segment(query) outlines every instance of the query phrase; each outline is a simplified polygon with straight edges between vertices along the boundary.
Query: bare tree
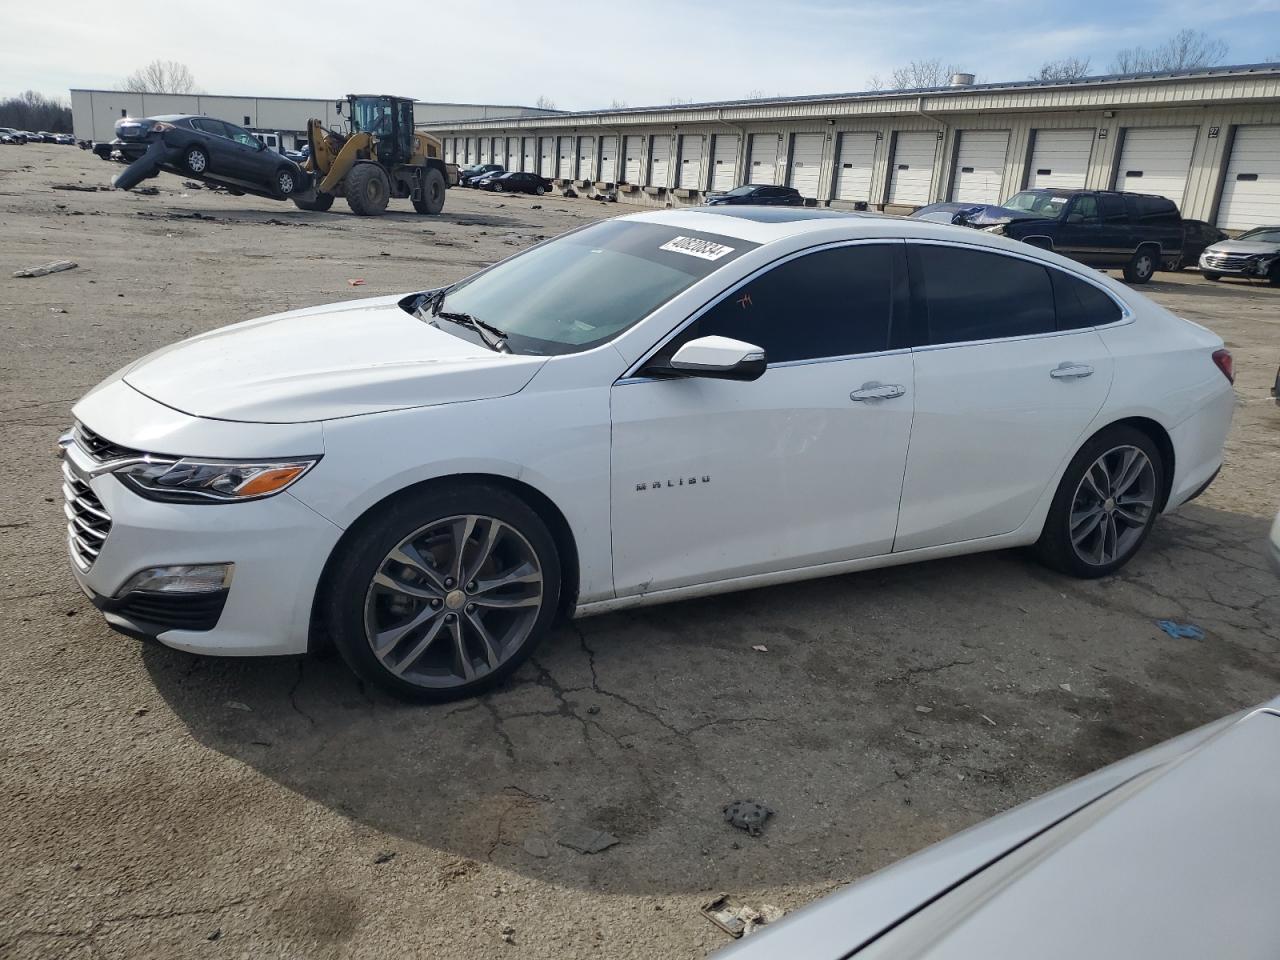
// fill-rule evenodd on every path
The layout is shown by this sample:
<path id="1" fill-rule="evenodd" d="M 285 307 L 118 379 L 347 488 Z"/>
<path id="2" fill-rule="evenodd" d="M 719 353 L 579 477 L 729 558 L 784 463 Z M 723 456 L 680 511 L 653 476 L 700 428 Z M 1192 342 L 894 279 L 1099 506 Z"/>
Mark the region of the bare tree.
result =
<path id="1" fill-rule="evenodd" d="M 1115 73 L 1136 73 L 1181 70 L 1220 64 L 1226 58 L 1229 48 L 1226 42 L 1200 31 L 1184 29 L 1160 45 L 1151 48 L 1137 47 L 1123 49 L 1116 54 L 1111 64 L 1111 70 Z"/>
<path id="2" fill-rule="evenodd" d="M 763 89 L 759 88 L 753 88 L 746 93 L 744 99 L 751 100 L 764 99 L 766 95 Z"/>
<path id="3" fill-rule="evenodd" d="M 896 68 L 891 72 L 887 81 L 875 74 L 867 81 L 871 91 L 920 89 L 946 86 L 949 82 L 953 73 L 962 72 L 960 68 L 952 64 L 944 64 L 938 57 L 930 60 L 913 61 L 905 66 Z"/>
<path id="4" fill-rule="evenodd" d="M 551 110 L 556 109 L 556 102 L 546 95 L 540 95 L 535 102 L 535 107 L 540 109 Z"/>
<path id="5" fill-rule="evenodd" d="M 625 101 L 614 98 L 611 102 L 610 109 L 617 110 L 627 108 L 629 104 Z"/>
<path id="6" fill-rule="evenodd" d="M 164 61 L 157 59 L 127 76 L 123 81 L 123 89 L 130 92 L 141 93 L 153 93 L 186 94 L 198 92 L 193 74 L 186 65 L 175 61 Z"/>
<path id="7" fill-rule="evenodd" d="M 1037 73 L 1031 75 L 1030 79 L 1038 81 L 1063 81 L 1080 79 L 1089 75 L 1090 58 L 1067 57 L 1057 60 L 1046 62 Z"/>
<path id="8" fill-rule="evenodd" d="M 22 130 L 72 133 L 72 116 L 70 107 L 62 100 L 48 97 L 34 91 L 29 90 L 19 95 L 0 100 L 0 126 L 8 126 Z"/>

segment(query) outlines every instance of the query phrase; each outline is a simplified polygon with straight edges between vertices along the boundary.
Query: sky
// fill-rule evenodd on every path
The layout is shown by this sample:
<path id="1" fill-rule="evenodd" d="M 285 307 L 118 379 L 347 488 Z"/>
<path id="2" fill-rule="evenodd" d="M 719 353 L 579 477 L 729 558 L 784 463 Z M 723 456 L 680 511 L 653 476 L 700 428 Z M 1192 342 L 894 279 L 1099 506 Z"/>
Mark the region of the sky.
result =
<path id="1" fill-rule="evenodd" d="M 290 7 L 246 0 L 193 3 L 176 0 L 61 0 L 55 3 L 0 3 L 0 97 L 30 89 L 66 99 L 70 87 L 117 88 L 125 75 L 155 58 L 186 63 L 204 93 L 339 98 L 349 92 L 380 92 L 434 101 L 528 105 L 545 96 L 561 110 L 865 90 L 870 78 L 916 59 L 940 58 L 988 82 L 1024 80 L 1045 61 L 1067 56 L 1089 57 L 1093 73 L 1106 73 L 1116 49 L 1157 43 L 1183 28 L 1201 29 L 1229 44 L 1229 64 L 1280 59 L 1280 0 L 1236 0 L 1218 4 L 1197 0 L 1071 0 L 906 0 L 896 3 L 879 0 L 745 0 L 714 4 L 669 0 L 598 3 L 485 0 L 479 3 L 385 0 L 363 4 L 316 0 Z"/>

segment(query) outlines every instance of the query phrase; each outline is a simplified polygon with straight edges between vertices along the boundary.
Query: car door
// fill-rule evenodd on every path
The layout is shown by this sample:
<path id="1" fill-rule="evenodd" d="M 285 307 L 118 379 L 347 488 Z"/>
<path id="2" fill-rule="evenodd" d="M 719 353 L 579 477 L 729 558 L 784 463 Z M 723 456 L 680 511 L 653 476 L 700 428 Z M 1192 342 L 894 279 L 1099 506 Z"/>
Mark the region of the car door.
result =
<path id="1" fill-rule="evenodd" d="M 226 125 L 223 121 L 206 117 L 196 117 L 191 120 L 191 126 L 199 135 L 199 139 L 208 152 L 209 167 L 207 172 L 216 175 L 233 176 L 233 157 L 234 147 L 227 133 Z"/>
<path id="2" fill-rule="evenodd" d="M 1051 235 L 1053 240 L 1052 247 L 1054 251 L 1083 263 L 1096 264 L 1108 262 L 1102 235 L 1103 231 L 1098 208 L 1098 197 L 1094 194 L 1079 194 L 1072 197 L 1057 222 L 1046 226 L 1045 232 Z"/>
<path id="3" fill-rule="evenodd" d="M 260 185 L 269 184 L 277 160 L 272 152 L 266 149 L 259 140 L 243 128 L 227 123 L 226 127 L 230 143 L 229 155 L 232 166 L 232 175 L 245 182 Z"/>
<path id="4" fill-rule="evenodd" d="M 691 377 L 660 379 L 645 375 L 652 358 L 612 388 L 611 488 L 615 589 L 622 596 L 889 553 L 892 547 L 912 413 L 912 357 L 908 348 L 893 349 L 894 337 L 907 335 L 904 245 L 899 241 L 842 245 L 790 256 L 727 291 L 657 350 L 655 359 L 667 358 L 688 340 L 715 334 L 765 348 L 767 371 L 753 383 Z"/>
<path id="5" fill-rule="evenodd" d="M 1113 362 L 1093 324 L 1118 321 L 1122 309 L 1099 285 L 1016 254 L 947 243 L 916 241 L 907 244 L 915 323 L 915 408 L 895 552 L 994 537 L 1019 528 L 1065 462 L 1075 452 L 1110 390 Z"/>

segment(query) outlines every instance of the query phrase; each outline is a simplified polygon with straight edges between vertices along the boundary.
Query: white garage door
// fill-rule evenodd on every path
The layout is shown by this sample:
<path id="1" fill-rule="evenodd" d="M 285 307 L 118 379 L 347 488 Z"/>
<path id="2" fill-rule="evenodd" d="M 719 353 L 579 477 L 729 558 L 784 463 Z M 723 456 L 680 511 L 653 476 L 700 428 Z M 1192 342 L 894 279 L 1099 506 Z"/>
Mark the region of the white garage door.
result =
<path id="1" fill-rule="evenodd" d="M 667 134 L 650 137 L 650 159 L 648 185 L 663 187 L 667 185 L 668 179 L 671 139 Z"/>
<path id="2" fill-rule="evenodd" d="M 752 134 L 750 137 L 747 175 L 745 179 L 745 183 L 772 185 L 777 184 L 777 170 L 779 137 L 775 134 Z"/>
<path id="3" fill-rule="evenodd" d="M 568 136 L 558 137 L 558 155 L 557 178 L 565 180 L 572 179 L 575 159 L 575 138 Z"/>
<path id="4" fill-rule="evenodd" d="M 578 158 L 577 179 L 591 181 L 595 179 L 595 137 L 582 136 L 578 138 Z"/>
<path id="5" fill-rule="evenodd" d="M 1085 183 L 1095 133 L 1094 129 L 1075 129 L 1071 130 L 1034 130 L 1034 143 L 1027 184 L 1028 188 L 1044 187 L 1071 188 L 1082 188 Z"/>
<path id="6" fill-rule="evenodd" d="M 792 138 L 792 146 L 789 164 L 789 185 L 796 189 L 804 198 L 816 198 L 818 194 L 822 153 L 825 138 L 825 134 L 795 134 Z"/>
<path id="7" fill-rule="evenodd" d="M 521 170 L 525 172 L 536 172 L 537 168 L 536 151 L 536 138 L 528 137 L 524 137 L 522 146 L 523 154 Z"/>
<path id="8" fill-rule="evenodd" d="M 555 142 L 554 138 L 545 137 L 540 139 L 540 158 L 539 172 L 542 177 L 549 179 L 554 178 L 555 162 Z"/>
<path id="9" fill-rule="evenodd" d="M 952 181 L 951 200 L 968 203 L 998 204 L 1002 198 L 1001 189 L 1009 137 L 1008 131 L 990 131 L 966 130 L 960 132 Z"/>
<path id="10" fill-rule="evenodd" d="M 711 189 L 719 191 L 728 191 L 737 185 L 737 159 L 740 141 L 737 135 L 715 135 L 713 139 Z"/>
<path id="11" fill-rule="evenodd" d="M 1243 230 L 1262 225 L 1280 224 L 1280 126 L 1243 126 L 1236 129 L 1218 211 L 1217 225 L 1223 228 Z"/>
<path id="12" fill-rule="evenodd" d="M 476 138 L 469 138 L 466 140 L 465 161 L 468 164 L 474 164 L 478 162 L 478 148 Z"/>
<path id="13" fill-rule="evenodd" d="M 610 183 L 615 181 L 617 137 L 603 137 L 601 141 L 601 148 L 599 178 L 601 182 Z"/>
<path id="14" fill-rule="evenodd" d="M 677 172 L 676 186 L 689 189 L 698 189 L 699 185 L 703 150 L 703 137 L 699 135 L 680 135 L 680 141 L 679 166 Z"/>
<path id="15" fill-rule="evenodd" d="M 835 198 L 844 201 L 869 201 L 870 191 L 877 134 L 873 132 L 847 132 L 840 135 L 836 165 Z"/>
<path id="16" fill-rule="evenodd" d="M 934 163 L 938 142 L 938 134 L 933 131 L 914 132 L 902 131 L 895 135 L 888 200 L 892 204 L 921 206 L 929 203 L 932 184 Z"/>
<path id="17" fill-rule="evenodd" d="M 519 137 L 512 137 L 507 140 L 508 157 L 506 165 L 508 170 L 517 170 L 520 168 L 521 156 L 521 142 Z"/>
<path id="18" fill-rule="evenodd" d="M 624 140 L 623 181 L 632 184 L 640 184 L 642 180 L 642 156 L 641 156 L 643 140 L 642 136 L 625 136 Z"/>
<path id="19" fill-rule="evenodd" d="M 1164 196 L 1181 206 L 1196 138 L 1197 128 L 1193 127 L 1175 128 L 1132 128 L 1125 130 L 1115 189 Z"/>

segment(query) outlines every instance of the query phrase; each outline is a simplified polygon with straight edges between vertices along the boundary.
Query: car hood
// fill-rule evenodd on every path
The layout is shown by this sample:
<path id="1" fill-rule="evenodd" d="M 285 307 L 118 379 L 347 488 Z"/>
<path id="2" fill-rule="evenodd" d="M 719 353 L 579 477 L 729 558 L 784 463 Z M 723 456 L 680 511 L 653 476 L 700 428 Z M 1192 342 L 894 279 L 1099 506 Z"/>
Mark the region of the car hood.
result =
<path id="1" fill-rule="evenodd" d="M 508 396 L 524 388 L 547 358 L 501 354 L 461 337 L 418 320 L 399 306 L 400 297 L 388 297 L 293 311 L 236 324 L 172 345 L 141 359 L 124 373 L 124 381 L 141 393 L 172 408 L 198 417 L 258 423 L 293 423 L 332 419 L 406 408 Z"/>
<path id="2" fill-rule="evenodd" d="M 1276 254 L 1280 253 L 1280 244 L 1272 242 L 1262 242 L 1231 239 L 1215 243 L 1208 247 L 1205 252 L 1211 253 L 1235 255 Z"/>
<path id="3" fill-rule="evenodd" d="M 1046 218 L 1036 217 L 1025 212 L 996 205 L 947 202 L 922 207 L 910 216 L 914 219 L 923 219 L 928 221 L 950 223 L 978 227 L 983 227 L 1023 220 L 1042 220 Z"/>

